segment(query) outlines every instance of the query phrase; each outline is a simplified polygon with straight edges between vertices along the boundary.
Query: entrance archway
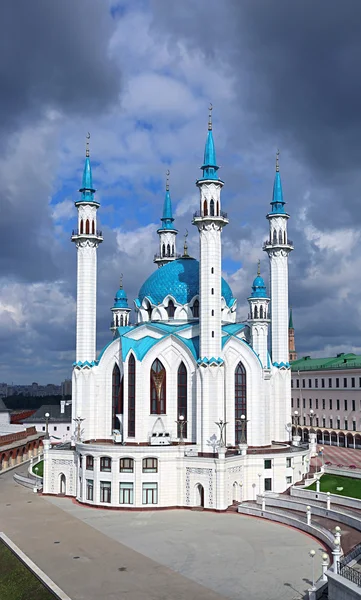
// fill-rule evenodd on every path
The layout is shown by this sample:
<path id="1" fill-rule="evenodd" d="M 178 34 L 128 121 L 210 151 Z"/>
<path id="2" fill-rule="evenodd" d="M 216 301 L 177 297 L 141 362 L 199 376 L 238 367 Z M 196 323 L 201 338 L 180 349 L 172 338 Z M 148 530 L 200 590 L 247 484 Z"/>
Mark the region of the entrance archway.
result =
<path id="1" fill-rule="evenodd" d="M 66 495 L 66 478 L 64 474 L 62 473 L 60 476 L 60 494 L 62 495 Z"/>
<path id="2" fill-rule="evenodd" d="M 197 484 L 196 487 L 196 506 L 204 507 L 204 488 L 201 484 Z"/>

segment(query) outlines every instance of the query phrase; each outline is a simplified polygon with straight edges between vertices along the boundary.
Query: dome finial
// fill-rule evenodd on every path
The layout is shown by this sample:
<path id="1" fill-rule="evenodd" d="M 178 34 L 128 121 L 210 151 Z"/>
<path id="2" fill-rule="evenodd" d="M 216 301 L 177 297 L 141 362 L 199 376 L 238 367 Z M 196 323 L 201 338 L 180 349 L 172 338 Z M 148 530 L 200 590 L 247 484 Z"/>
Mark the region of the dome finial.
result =
<path id="1" fill-rule="evenodd" d="M 184 238 L 184 248 L 183 257 L 188 257 L 188 247 L 187 243 L 188 231 L 186 228 L 186 232 Z"/>
<path id="2" fill-rule="evenodd" d="M 123 289 L 123 273 L 121 273 L 120 276 L 120 286 L 119 284 L 120 289 Z"/>
<path id="3" fill-rule="evenodd" d="M 86 136 L 86 157 L 89 157 L 90 155 L 89 149 L 89 145 L 90 133 L 88 132 Z"/>
<path id="4" fill-rule="evenodd" d="M 277 149 L 276 156 L 276 172 L 279 172 L 279 157 L 280 153 L 279 149 Z"/>
<path id="5" fill-rule="evenodd" d="M 208 129 L 209 131 L 212 130 L 212 112 L 213 108 L 212 103 L 210 103 L 209 108 L 209 114 L 208 125 Z"/>
<path id="6" fill-rule="evenodd" d="M 260 258 L 258 261 L 257 276 L 260 276 L 261 273 L 260 268 Z"/>
<path id="7" fill-rule="evenodd" d="M 169 168 L 166 172 L 166 191 L 169 191 L 169 178 L 170 172 Z"/>

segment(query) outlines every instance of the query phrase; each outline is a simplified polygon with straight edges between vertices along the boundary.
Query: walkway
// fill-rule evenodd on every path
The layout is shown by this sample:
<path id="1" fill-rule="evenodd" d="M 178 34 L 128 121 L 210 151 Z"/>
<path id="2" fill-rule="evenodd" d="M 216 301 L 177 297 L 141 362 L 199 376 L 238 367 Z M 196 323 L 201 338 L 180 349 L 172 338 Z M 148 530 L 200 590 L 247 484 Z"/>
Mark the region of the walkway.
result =
<path id="1" fill-rule="evenodd" d="M 191 599 L 200 600 L 291 600 L 301 597 L 310 585 L 311 563 L 308 553 L 313 547 L 317 552 L 315 561 L 316 575 L 320 574 L 322 549 L 315 540 L 290 528 L 232 513 L 224 514 L 178 510 L 173 511 L 121 512 L 94 509 L 78 506 L 68 499 L 37 496 L 30 490 L 17 485 L 12 481 L 12 472 L 0 476 L 0 528 L 74 600 L 187 600 Z"/>

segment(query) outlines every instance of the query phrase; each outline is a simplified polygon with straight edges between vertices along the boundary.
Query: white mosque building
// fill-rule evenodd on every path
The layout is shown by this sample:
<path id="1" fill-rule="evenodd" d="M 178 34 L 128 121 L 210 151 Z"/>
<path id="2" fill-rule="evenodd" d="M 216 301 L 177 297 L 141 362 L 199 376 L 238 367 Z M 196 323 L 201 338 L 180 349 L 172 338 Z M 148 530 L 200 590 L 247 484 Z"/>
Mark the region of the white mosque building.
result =
<path id="1" fill-rule="evenodd" d="M 207 509 L 224 510 L 235 501 L 251 499 L 265 491 L 281 492 L 302 478 L 307 469 L 309 448 L 291 442 L 291 377 L 288 342 L 288 255 L 294 249 L 287 233 L 288 222 L 277 159 L 271 208 L 268 214 L 269 236 L 263 247 L 270 259 L 270 298 L 259 269 L 249 297 L 249 319 L 245 322 L 236 322 L 236 301 L 228 284 L 222 277 L 221 235 L 230 220 L 223 210 L 221 194 L 224 183 L 219 177 L 210 115 L 201 177 L 196 183 L 200 194 L 199 207 L 192 220 L 199 232 L 200 260 L 189 257 L 186 243 L 182 255 L 176 252 L 176 236 L 168 180 L 159 235 L 159 251 L 155 257 L 156 269 L 141 286 L 134 303 L 136 324 L 131 324 L 127 297 L 121 283 L 112 310 L 112 338 L 97 357 L 96 339 L 97 250 L 103 239 L 97 228 L 97 211 L 100 206 L 95 197 L 88 146 L 80 198 L 75 204 L 78 210 L 78 227 L 71 237 L 77 249 L 77 292 L 76 361 L 73 366 L 72 397 L 73 441 L 71 445 L 51 449 L 48 441 L 44 440 L 44 493 L 70 495 L 83 504 L 133 509 L 203 506 Z"/>

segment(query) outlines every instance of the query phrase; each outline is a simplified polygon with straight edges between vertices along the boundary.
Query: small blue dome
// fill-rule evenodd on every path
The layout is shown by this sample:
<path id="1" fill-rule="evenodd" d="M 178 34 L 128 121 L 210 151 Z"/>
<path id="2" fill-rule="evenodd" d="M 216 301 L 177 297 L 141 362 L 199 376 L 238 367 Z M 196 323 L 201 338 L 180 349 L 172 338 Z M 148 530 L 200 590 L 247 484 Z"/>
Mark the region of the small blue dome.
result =
<path id="1" fill-rule="evenodd" d="M 254 280 L 252 286 L 252 292 L 251 297 L 254 298 L 267 298 L 267 292 L 265 283 L 263 278 L 259 275 L 257 275 L 257 276 Z"/>
<path id="2" fill-rule="evenodd" d="M 126 294 L 125 290 L 121 288 L 121 289 L 118 290 L 114 299 L 114 304 L 113 308 L 128 308 L 128 303 Z"/>
<path id="3" fill-rule="evenodd" d="M 151 275 L 144 283 L 139 291 L 138 300 L 140 304 L 147 297 L 154 305 L 158 305 L 163 302 L 167 295 L 171 295 L 179 304 L 186 304 L 190 302 L 194 296 L 199 295 L 199 262 L 192 258 L 180 258 L 169 263 L 160 268 Z M 222 278 L 221 294 L 229 307 L 233 305 L 234 301 L 233 295 L 231 289 L 226 281 Z"/>

